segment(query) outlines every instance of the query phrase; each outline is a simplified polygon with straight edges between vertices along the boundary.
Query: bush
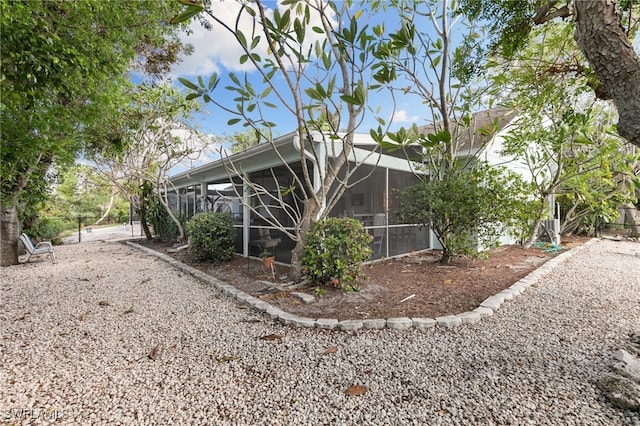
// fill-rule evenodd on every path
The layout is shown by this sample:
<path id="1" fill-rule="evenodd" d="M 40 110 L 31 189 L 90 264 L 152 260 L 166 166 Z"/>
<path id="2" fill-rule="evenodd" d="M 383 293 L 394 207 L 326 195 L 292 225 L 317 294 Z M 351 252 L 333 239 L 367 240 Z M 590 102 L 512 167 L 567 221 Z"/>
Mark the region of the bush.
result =
<path id="1" fill-rule="evenodd" d="M 156 196 L 150 203 L 150 207 L 147 213 L 148 217 L 148 221 L 151 226 L 156 237 L 157 237 L 164 241 L 174 241 L 178 239 L 180 232 L 175 222 L 171 218 L 165 208 L 161 203 Z M 187 217 L 183 214 L 177 214 L 177 219 L 184 225 Z"/>
<path id="2" fill-rule="evenodd" d="M 451 173 L 440 179 L 425 179 L 420 182 L 405 188 L 401 193 L 401 203 L 397 212 L 405 223 L 415 223 L 430 227 L 436 235 L 443 248 L 442 263 L 447 263 L 456 256 L 483 257 L 483 251 L 497 246 L 502 235 L 511 234 L 516 237 L 521 237 L 533 210 L 529 195 L 529 185 L 525 183 L 521 177 L 505 169 L 480 163 L 473 169 L 466 169 Z"/>
<path id="3" fill-rule="evenodd" d="M 227 213 L 199 213 L 194 216 L 187 222 L 186 227 L 187 235 L 190 240 L 191 251 L 197 261 L 206 261 L 221 262 L 230 260 L 234 252 L 234 230 L 232 223 L 231 215 Z"/>
<path id="4" fill-rule="evenodd" d="M 40 242 L 41 241 L 49 241 L 56 245 L 62 244 L 62 240 L 60 236 L 63 230 L 63 225 L 60 221 L 43 217 L 39 217 L 29 227 L 25 227 L 24 232 L 28 234 L 32 240 Z"/>
<path id="5" fill-rule="evenodd" d="M 306 241 L 303 249 L 302 266 L 305 277 L 314 285 L 325 285 L 329 284 L 347 290 L 357 290 L 354 282 L 362 272 L 362 264 L 371 254 L 370 242 L 372 237 L 363 229 L 361 222 L 348 218 L 328 218 L 314 224 L 306 235 Z"/>

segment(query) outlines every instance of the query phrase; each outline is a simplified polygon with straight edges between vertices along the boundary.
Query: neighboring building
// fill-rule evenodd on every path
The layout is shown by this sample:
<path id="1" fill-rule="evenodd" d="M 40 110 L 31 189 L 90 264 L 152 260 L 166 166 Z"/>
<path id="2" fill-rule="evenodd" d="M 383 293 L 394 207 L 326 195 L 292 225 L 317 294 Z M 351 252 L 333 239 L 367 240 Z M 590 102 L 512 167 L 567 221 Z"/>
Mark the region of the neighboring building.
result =
<path id="1" fill-rule="evenodd" d="M 249 188 L 237 177 L 239 169 L 253 183 L 260 185 L 277 197 L 280 191 L 288 205 L 296 206 L 295 191 L 286 193 L 281 189 L 290 187 L 292 180 L 288 169 L 283 166 L 283 161 L 295 170 L 302 170 L 302 157 L 313 172 L 314 179 L 319 179 L 314 156 L 307 152 L 303 154 L 295 132 L 276 138 L 273 144 L 262 144 L 171 177 L 171 184 L 176 190 L 169 198 L 174 209 L 190 217 L 197 212 L 223 210 L 232 213 L 237 230 L 236 251 L 246 256 L 258 256 L 267 239 L 277 241 L 276 245 L 269 244 L 269 249 L 276 252 L 276 260 L 290 263 L 292 249 L 296 245 L 288 236 L 259 217 L 273 218 L 290 230 L 294 226 L 292 216 L 263 196 L 262 201 L 270 207 L 254 213 L 241 202 L 243 198 L 256 207 L 258 201 L 250 197 Z M 409 163 L 405 153 L 383 153 L 369 135 L 356 134 L 353 153 L 349 158 L 352 165 L 359 164 L 349 182 L 359 182 L 346 191 L 330 213 L 332 217 L 348 216 L 360 220 L 372 236 L 373 259 L 395 256 L 430 248 L 439 249 L 437 238 L 428 230 L 413 224 L 400 223 L 394 209 L 398 202 L 396 192 L 417 181 L 415 163 Z M 487 160 L 491 164 L 502 164 L 509 159 L 500 158 L 501 136 L 513 119 L 506 109 L 498 109 L 487 115 L 477 114 L 478 120 L 473 122 L 473 130 L 478 134 L 485 134 L 480 129 L 493 120 L 493 114 L 498 121 L 497 133 L 486 134 L 481 137 L 469 137 L 459 149 L 459 156 L 473 156 Z M 341 153 L 331 142 L 322 142 L 321 135 L 316 134 L 313 141 L 317 149 L 324 149 L 324 159 Z M 418 149 L 413 156 L 421 155 Z M 430 132 L 425 126 L 422 131 Z"/>

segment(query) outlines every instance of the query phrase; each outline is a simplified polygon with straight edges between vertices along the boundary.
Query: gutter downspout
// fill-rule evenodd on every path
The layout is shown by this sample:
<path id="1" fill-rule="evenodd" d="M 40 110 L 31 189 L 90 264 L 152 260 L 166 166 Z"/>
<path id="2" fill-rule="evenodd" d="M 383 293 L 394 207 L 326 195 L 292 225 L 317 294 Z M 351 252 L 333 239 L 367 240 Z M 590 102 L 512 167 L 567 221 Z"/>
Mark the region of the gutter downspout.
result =
<path id="1" fill-rule="evenodd" d="M 243 215 L 242 213 L 243 221 L 243 253 L 244 257 L 249 258 L 249 250 L 250 228 L 250 210 L 248 206 L 249 198 L 249 185 L 243 181 L 243 198 L 242 203 Z"/>

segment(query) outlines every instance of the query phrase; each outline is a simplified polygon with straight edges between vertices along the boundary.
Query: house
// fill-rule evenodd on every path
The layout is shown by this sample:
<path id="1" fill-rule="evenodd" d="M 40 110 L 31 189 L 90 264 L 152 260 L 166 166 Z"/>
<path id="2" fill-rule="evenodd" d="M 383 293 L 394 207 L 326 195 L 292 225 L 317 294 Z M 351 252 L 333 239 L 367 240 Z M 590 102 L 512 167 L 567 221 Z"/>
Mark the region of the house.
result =
<path id="1" fill-rule="evenodd" d="M 222 209 L 232 213 L 236 235 L 236 251 L 246 256 L 258 256 L 268 242 L 277 240 L 277 244 L 269 244 L 269 250 L 275 251 L 276 260 L 289 263 L 296 242 L 289 238 L 298 217 L 300 202 L 292 174 L 302 175 L 303 162 L 310 169 L 315 186 L 322 177 L 323 164 L 316 164 L 343 154 L 338 140 L 329 140 L 321 134 L 313 132 L 311 141 L 301 145 L 296 133 L 289 133 L 274 140 L 272 144 L 262 144 L 171 177 L 170 182 L 174 189 L 169 197 L 171 206 L 176 211 L 190 216 L 200 211 L 214 211 Z M 418 165 L 408 161 L 405 153 L 383 153 L 369 135 L 355 134 L 354 147 L 347 161 L 353 173 L 349 181 L 354 183 L 341 196 L 329 213 L 332 217 L 348 216 L 360 220 L 372 236 L 372 260 L 401 255 L 420 250 L 440 247 L 433 233 L 414 224 L 401 223 L 394 210 L 398 204 L 397 191 L 417 181 Z M 481 146 L 474 144 L 482 139 L 469 137 L 460 150 L 459 155 L 481 157 L 499 163 L 500 132 L 506 131 L 512 119 L 501 109 L 497 134 L 486 134 Z M 478 130 L 483 122 L 479 121 L 473 124 Z M 239 178 L 244 175 L 251 185 Z M 419 156 L 420 152 L 418 148 L 413 154 Z"/>

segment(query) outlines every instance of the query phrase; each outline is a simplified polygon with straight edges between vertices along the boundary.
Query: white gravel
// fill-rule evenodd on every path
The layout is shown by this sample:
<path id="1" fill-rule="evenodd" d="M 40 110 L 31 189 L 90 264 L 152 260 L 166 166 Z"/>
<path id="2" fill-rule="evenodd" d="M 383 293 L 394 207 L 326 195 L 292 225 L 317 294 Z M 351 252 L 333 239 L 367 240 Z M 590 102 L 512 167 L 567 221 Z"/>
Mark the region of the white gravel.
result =
<path id="1" fill-rule="evenodd" d="M 35 424 L 73 424 L 316 425 L 320 424 L 457 425 L 640 425 L 640 414 L 622 411 L 608 404 L 594 384 L 607 371 L 611 352 L 625 345 L 630 333 L 640 331 L 640 243 L 600 241 L 575 254 L 521 295 L 508 302 L 492 317 L 451 329 L 331 331 L 289 328 L 245 307 L 157 259 L 120 243 L 89 243 L 57 247 L 58 262 L 52 265 L 47 259 L 0 270 L 0 366 L 0 423 Z M 346 395 L 345 390 L 357 383 L 368 390 L 360 396 Z M 282 333 L 282 339 L 263 340 L 258 337 Z M 147 356 L 158 345 L 160 349 L 154 361 Z"/>

